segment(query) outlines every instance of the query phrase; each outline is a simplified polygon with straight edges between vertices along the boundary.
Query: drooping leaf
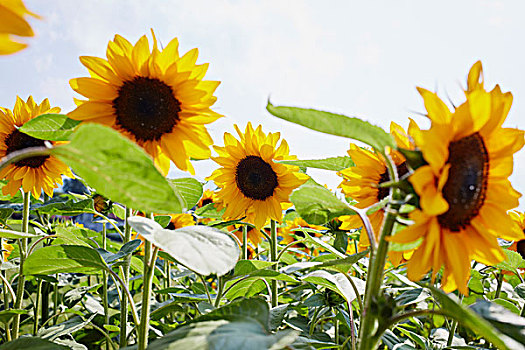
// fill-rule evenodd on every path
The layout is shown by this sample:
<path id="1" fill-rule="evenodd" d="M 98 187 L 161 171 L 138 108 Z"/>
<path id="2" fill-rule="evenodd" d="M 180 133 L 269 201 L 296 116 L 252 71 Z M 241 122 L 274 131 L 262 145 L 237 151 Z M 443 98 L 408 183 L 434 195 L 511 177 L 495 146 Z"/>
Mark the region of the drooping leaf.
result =
<path id="1" fill-rule="evenodd" d="M 16 239 L 23 238 L 39 238 L 43 236 L 39 235 L 15 231 L 12 230 L 0 229 L 0 238 Z"/>
<path id="2" fill-rule="evenodd" d="M 24 266 L 24 272 L 29 275 L 39 274 L 72 273 L 96 274 L 108 268 L 98 252 L 94 249 L 86 246 L 70 245 L 52 245 L 34 251 L 26 260 Z"/>
<path id="3" fill-rule="evenodd" d="M 291 194 L 290 199 L 297 211 L 304 220 L 311 224 L 321 225 L 329 221 L 342 215 L 349 215 L 354 213 L 347 205 L 340 200 L 329 190 L 315 182 L 314 180 L 310 179 Z"/>
<path id="4" fill-rule="evenodd" d="M 15 315 L 23 315 L 28 313 L 28 311 L 23 309 L 8 309 L 10 310 L 6 310 L 0 311 L 0 322 L 5 324 L 6 323 L 10 321 Z"/>
<path id="5" fill-rule="evenodd" d="M 74 120 L 69 118 L 65 115 L 61 114 L 43 114 L 28 121 L 21 126 L 19 130 L 24 133 L 35 138 L 44 140 L 55 141 L 67 141 L 75 129 L 80 123 L 80 121 Z"/>
<path id="6" fill-rule="evenodd" d="M 22 337 L 20 338 L 0 345 L 0 350 L 18 350 L 22 349 L 41 350 L 68 350 L 71 348 L 64 346 L 60 345 L 39 337 Z"/>
<path id="7" fill-rule="evenodd" d="M 225 211 L 225 208 L 221 209 L 222 210 L 217 210 L 216 205 L 215 203 L 209 203 L 202 207 L 195 210 L 195 215 L 207 218 L 217 219 L 221 219 Z"/>
<path id="8" fill-rule="evenodd" d="M 70 143 L 56 147 L 52 152 L 67 164 L 92 187 L 104 196 L 114 201 L 145 212 L 166 213 L 181 213 L 185 204 L 182 198 L 159 172 L 153 163 L 152 159 L 137 145 L 111 128 L 95 124 L 86 124 L 80 126 L 72 136 Z"/>
<path id="9" fill-rule="evenodd" d="M 40 329 L 37 334 L 39 337 L 53 341 L 65 335 L 71 334 L 81 329 L 87 325 L 95 317 L 95 313 L 86 320 L 82 320 L 80 317 L 75 317 L 56 325 L 50 327 L 45 329 Z"/>
<path id="10" fill-rule="evenodd" d="M 332 157 L 323 159 L 303 160 L 284 160 L 278 162 L 285 164 L 308 168 L 312 168 L 328 170 L 335 171 L 340 171 L 355 165 L 351 158 L 347 156 L 341 156 L 339 157 Z"/>
<path id="11" fill-rule="evenodd" d="M 351 284 L 348 280 L 346 276 L 341 273 L 332 274 L 326 271 L 314 271 L 304 276 L 301 280 L 308 282 L 321 285 L 339 294 L 343 297 L 349 302 L 351 302 L 357 297 L 354 289 Z M 363 280 L 351 277 L 358 291 L 359 295 L 363 294 L 365 290 L 365 283 Z"/>
<path id="12" fill-rule="evenodd" d="M 227 288 L 232 287 L 225 292 L 225 296 L 228 300 L 232 300 L 236 299 L 240 297 L 250 297 L 258 295 L 267 288 L 267 284 L 263 280 L 262 278 L 248 278 L 238 282 L 233 285 L 232 281 L 228 281 L 225 286 Z"/>
<path id="13" fill-rule="evenodd" d="M 438 288 L 431 286 L 424 286 L 431 290 L 434 297 L 441 305 L 441 310 L 445 312 L 448 316 L 453 318 L 463 325 L 467 327 L 493 344 L 500 349 L 516 350 L 522 348 L 518 343 L 512 339 L 503 335 L 486 320 L 485 320 L 472 311 L 461 304 L 457 299 L 446 294 Z"/>
<path id="14" fill-rule="evenodd" d="M 500 269 L 510 271 L 514 271 L 520 268 L 525 268 L 525 260 L 523 259 L 519 253 L 506 249 L 505 248 L 506 259 L 495 266 Z"/>
<path id="15" fill-rule="evenodd" d="M 239 260 L 236 265 L 234 271 L 234 276 L 237 276 L 246 275 L 255 271 L 267 268 L 276 264 L 274 262 L 259 260 Z"/>
<path id="16" fill-rule="evenodd" d="M 85 199 L 80 201 L 76 201 L 71 199 L 67 199 L 65 200 L 61 199 L 58 201 L 52 201 L 45 203 L 42 205 L 31 205 L 31 211 L 34 212 L 38 211 L 40 214 L 57 215 L 74 216 L 79 215 L 83 213 L 89 213 L 94 211 L 92 199 Z"/>
<path id="17" fill-rule="evenodd" d="M 519 316 L 501 305 L 484 300 L 480 300 L 469 307 L 476 313 L 495 327 L 501 332 L 514 339 L 522 344 L 525 344 L 525 318 Z"/>
<path id="18" fill-rule="evenodd" d="M 104 260 L 105 262 L 109 264 L 117 260 L 127 256 L 127 255 L 132 253 L 139 247 L 142 242 L 139 238 L 125 243 L 117 253 L 112 253 L 105 250 L 99 248 L 97 250 Z"/>
<path id="19" fill-rule="evenodd" d="M 225 232 L 211 227 L 203 226 L 189 226 L 174 230 L 168 230 L 164 229 L 158 224 L 152 220 L 145 218 L 136 216 L 129 218 L 128 221 L 135 231 L 141 234 L 144 238 L 163 250 L 184 266 L 202 275 L 216 274 L 220 276 L 225 274 L 229 271 L 234 268 L 240 254 L 240 250 L 235 240 Z"/>
<path id="20" fill-rule="evenodd" d="M 179 178 L 177 179 L 169 179 L 169 182 L 182 197 L 185 203 L 185 208 L 189 209 L 195 206 L 198 202 L 202 196 L 203 192 L 203 188 L 202 183 L 195 179 L 191 178 Z"/>
<path id="21" fill-rule="evenodd" d="M 379 127 L 358 118 L 352 117 L 311 109 L 293 107 L 277 106 L 273 106 L 268 100 L 267 110 L 276 117 L 301 125 L 314 130 L 333 135 L 349 138 L 360 141 L 367 144 L 375 149 L 380 153 L 385 154 L 385 147 L 390 147 L 395 148 L 395 142 L 392 136 Z"/>

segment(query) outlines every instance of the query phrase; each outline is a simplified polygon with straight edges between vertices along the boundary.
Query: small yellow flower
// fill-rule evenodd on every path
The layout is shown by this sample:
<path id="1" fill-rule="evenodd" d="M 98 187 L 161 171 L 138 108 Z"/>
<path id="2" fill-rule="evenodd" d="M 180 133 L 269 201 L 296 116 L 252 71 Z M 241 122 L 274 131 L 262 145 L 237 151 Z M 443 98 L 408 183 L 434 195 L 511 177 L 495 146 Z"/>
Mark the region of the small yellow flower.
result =
<path id="1" fill-rule="evenodd" d="M 70 81 L 71 88 L 89 100 L 77 100 L 78 107 L 67 116 L 73 119 L 98 123 L 110 126 L 125 135 L 145 149 L 153 158 L 163 173 L 167 175 L 171 159 L 179 169 L 195 174 L 189 158 L 206 159 L 211 155 L 209 147 L 213 142 L 204 125 L 215 121 L 222 116 L 209 109 L 217 101 L 213 94 L 220 82 L 203 80 L 209 64 L 196 65 L 198 50 L 194 49 L 179 57 L 177 38 L 173 39 L 161 52 L 154 35 L 152 51 L 146 36 L 141 37 L 135 45 L 117 34 L 114 40 L 109 42 L 107 52 L 107 60 L 95 57 L 82 56 L 80 60 L 92 77 L 77 78 Z"/>
<path id="2" fill-rule="evenodd" d="M 21 160 L 9 165 L 0 172 L 0 178 L 9 180 L 8 182 L 2 189 L 3 194 L 14 196 L 21 187 L 25 193 L 30 192 L 38 199 L 43 189 L 50 198 L 53 194 L 53 189 L 62 184 L 62 175 L 73 177 L 70 169 L 61 161 L 53 156 L 37 156 L 30 158 Z M 48 100 L 46 99 L 40 104 L 36 104 L 31 96 L 25 103 L 18 96 L 13 111 L 6 108 L 0 108 L 0 159 L 5 157 L 13 152 L 25 149 L 31 147 L 44 147 L 46 141 L 34 138 L 17 130 L 28 121 L 40 115 L 47 113 L 57 113 L 61 110 L 57 107 L 51 108 Z M 49 142 L 54 145 L 57 142 Z"/>
<path id="3" fill-rule="evenodd" d="M 502 127 L 512 103 L 512 93 L 502 93 L 498 85 L 489 93 L 483 86 L 481 62 L 477 62 L 469 72 L 466 100 L 452 112 L 435 94 L 419 87 L 431 124 L 430 130 L 415 131 L 412 135 L 428 164 L 419 168 L 409 179 L 420 198 L 421 209 L 410 213 L 415 223 L 392 237 L 392 242 L 407 243 L 422 239 L 421 245 L 417 248 L 407 266 L 408 278 L 419 281 L 431 268 L 433 279 L 444 265 L 442 287 L 445 292 L 457 290 L 466 295 L 468 291 L 467 283 L 470 276 L 471 260 L 475 260 L 487 265 L 497 264 L 505 258 L 505 254 L 498 244 L 497 236 L 508 240 L 520 240 L 524 238 L 523 232 L 506 212 L 517 207 L 520 194 L 514 190 L 508 178 L 513 171 L 513 154 L 523 147 L 525 141 L 523 130 Z"/>
<path id="4" fill-rule="evenodd" d="M 168 229 L 175 230 L 184 227 L 191 226 L 195 225 L 195 221 L 192 215 L 187 213 L 183 213 L 181 214 L 173 214 L 172 213 L 170 222 L 166 228 Z"/>
<path id="5" fill-rule="evenodd" d="M 239 219 L 245 217 L 248 222 L 253 223 L 259 230 L 269 218 L 281 222 L 283 205 L 288 205 L 291 192 L 307 180 L 309 176 L 298 172 L 298 167 L 282 164 L 275 161 L 295 159 L 294 155 L 290 157 L 288 144 L 283 139 L 278 147 L 280 133 L 273 133 L 265 134 L 260 126 L 254 130 L 249 122 L 243 134 L 235 124 L 239 140 L 229 133 L 224 133 L 224 147 L 213 146 L 220 156 L 211 158 L 222 167 L 213 172 L 209 179 L 214 181 L 221 190 L 216 194 L 220 201 L 218 206 L 226 209 L 224 216 L 226 220 Z"/>
<path id="6" fill-rule="evenodd" d="M 308 224 L 303 218 L 298 217 L 290 221 L 286 221 L 286 225 L 280 229 L 280 235 L 282 239 L 280 243 L 283 245 L 287 245 L 291 243 L 296 239 L 292 235 L 299 237 L 304 237 L 305 233 L 300 230 L 302 228 L 307 228 L 319 231 L 326 231 L 327 228 L 323 226 L 317 225 Z M 315 256 L 319 255 L 319 250 L 315 248 L 312 252 L 304 243 L 299 243 L 291 247 L 297 248 L 302 250 L 308 254 Z M 314 236 L 316 237 L 320 237 L 323 235 L 320 233 L 315 233 Z M 312 235 L 312 233 L 308 233 L 308 234 Z"/>
<path id="7" fill-rule="evenodd" d="M 0 55 L 8 55 L 24 49 L 28 45 L 13 40 L 12 36 L 31 37 L 34 35 L 33 31 L 31 27 L 24 17 L 26 15 L 30 15 L 37 18 L 40 18 L 29 11 L 21 0 L 2 0 L 0 3 Z"/>

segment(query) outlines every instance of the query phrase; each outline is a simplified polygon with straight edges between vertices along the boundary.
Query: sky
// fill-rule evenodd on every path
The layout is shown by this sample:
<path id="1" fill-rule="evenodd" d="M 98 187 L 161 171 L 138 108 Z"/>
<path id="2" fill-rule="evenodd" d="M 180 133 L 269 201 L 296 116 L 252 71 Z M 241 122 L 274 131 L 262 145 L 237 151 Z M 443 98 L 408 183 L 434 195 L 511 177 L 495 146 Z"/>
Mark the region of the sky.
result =
<path id="1" fill-rule="evenodd" d="M 244 127 L 249 120 L 255 125 L 262 124 L 264 132 L 279 130 L 299 159 L 312 159 L 345 155 L 351 140 L 318 133 L 273 117 L 264 108 L 269 97 L 273 104 L 313 108 L 358 117 L 388 129 L 391 120 L 407 127 L 409 118 L 413 118 L 423 127 L 428 126 L 422 101 L 415 88 L 419 86 L 438 92 L 446 101 L 448 97 L 457 104 L 463 102 L 466 76 L 471 65 L 479 59 L 483 62 L 486 85 L 489 89 L 497 84 L 514 95 L 514 103 L 504 126 L 525 129 L 525 44 L 523 46 L 525 2 L 517 0 L 411 1 L 301 1 L 271 0 L 259 1 L 183 0 L 24 0 L 27 7 L 44 18 L 30 21 L 37 36 L 28 40 L 29 47 L 18 54 L 0 57 L 0 106 L 12 108 L 17 94 L 23 98 L 33 95 L 37 101 L 47 98 L 66 113 L 73 109 L 73 97 L 78 97 L 69 86 L 69 79 L 89 75 L 77 58 L 83 55 L 104 57 L 108 41 L 117 33 L 134 42 L 152 28 L 163 45 L 175 37 L 179 38 L 181 54 L 197 46 L 199 50 L 198 63 L 211 63 L 205 79 L 221 81 L 214 110 L 226 116 L 208 127 L 216 144 L 221 145 L 224 131 L 233 132 L 233 123 Z M 511 179 L 517 191 L 525 192 L 525 150 L 515 156 L 515 169 Z M 340 181 L 332 172 L 308 171 L 317 181 L 334 189 Z M 194 162 L 198 179 L 203 180 L 216 167 L 212 161 Z M 190 175 L 173 169 L 169 176 L 180 177 Z M 523 199 L 520 208 L 525 207 Z"/>

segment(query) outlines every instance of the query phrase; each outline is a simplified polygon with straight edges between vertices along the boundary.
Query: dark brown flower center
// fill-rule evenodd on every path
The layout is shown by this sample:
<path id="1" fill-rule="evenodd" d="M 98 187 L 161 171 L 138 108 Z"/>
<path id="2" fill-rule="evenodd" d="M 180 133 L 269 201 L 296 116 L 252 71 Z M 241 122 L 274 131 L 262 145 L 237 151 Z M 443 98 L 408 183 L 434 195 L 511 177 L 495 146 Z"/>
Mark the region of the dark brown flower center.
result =
<path id="1" fill-rule="evenodd" d="M 448 178 L 443 189 L 443 195 L 449 206 L 448 211 L 438 216 L 438 221 L 441 227 L 448 228 L 450 231 L 457 232 L 469 225 L 471 220 L 477 215 L 484 202 L 486 194 L 489 168 L 489 160 L 487 150 L 483 140 L 478 132 L 457 141 L 451 142 L 449 146 L 449 156 L 447 162 L 450 166 Z"/>
<path id="2" fill-rule="evenodd" d="M 272 196 L 275 189 L 278 185 L 277 176 L 270 164 L 266 163 L 263 159 L 257 156 L 247 156 L 237 164 L 235 177 L 236 183 L 240 191 L 247 197 L 254 200 L 264 200 L 267 198 Z"/>
<path id="3" fill-rule="evenodd" d="M 123 83 L 118 92 L 118 97 L 113 100 L 113 107 L 116 113 L 116 121 L 119 126 L 134 135 L 137 141 L 144 141 L 159 140 L 165 133 L 170 133 L 179 120 L 179 113 L 181 110 L 180 103 L 174 96 L 172 88 L 163 82 L 157 79 L 144 77 L 136 77 L 131 80 Z"/>
<path id="4" fill-rule="evenodd" d="M 203 200 L 201 206 L 203 207 L 207 205 L 208 204 L 213 203 L 213 200 L 211 198 L 207 198 Z"/>
<path id="5" fill-rule="evenodd" d="M 516 251 L 520 254 L 523 259 L 525 259 L 525 239 L 518 241 L 516 247 Z"/>
<path id="6" fill-rule="evenodd" d="M 406 162 L 402 162 L 401 164 L 397 166 L 398 177 L 400 178 L 408 173 L 408 168 Z M 378 188 L 378 192 L 377 197 L 378 201 L 380 201 L 387 197 L 389 194 L 389 188 L 385 187 L 381 188 Z M 390 181 L 390 177 L 387 169 L 384 170 L 386 171 L 382 173 L 379 182 L 379 184 L 385 182 Z"/>
<path id="7" fill-rule="evenodd" d="M 45 141 L 30 136 L 21 132 L 16 128 L 12 133 L 7 136 L 5 140 L 5 145 L 7 146 L 6 155 L 11 153 L 17 151 L 32 147 L 45 147 Z M 37 156 L 18 161 L 14 163 L 15 166 L 19 167 L 28 166 L 26 167 L 36 168 L 41 167 L 50 156 Z"/>

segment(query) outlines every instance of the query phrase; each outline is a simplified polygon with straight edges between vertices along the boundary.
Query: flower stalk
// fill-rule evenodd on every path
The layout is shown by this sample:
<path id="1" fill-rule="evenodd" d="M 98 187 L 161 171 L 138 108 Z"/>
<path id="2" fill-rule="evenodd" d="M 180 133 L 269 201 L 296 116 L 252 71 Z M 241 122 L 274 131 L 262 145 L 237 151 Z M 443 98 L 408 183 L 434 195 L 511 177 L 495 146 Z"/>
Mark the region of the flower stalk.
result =
<path id="1" fill-rule="evenodd" d="M 18 283 L 16 295 L 16 299 L 14 305 L 14 309 L 20 309 L 22 306 L 24 290 L 25 290 L 25 277 L 23 269 L 24 264 L 27 257 L 28 243 L 27 237 L 22 239 L 18 240 L 20 251 L 20 263 L 19 270 Z M 30 201 L 30 192 L 26 193 L 22 191 L 23 201 L 22 226 L 22 233 L 29 233 L 29 223 Z M 17 339 L 19 335 L 20 321 L 20 315 L 16 314 L 13 319 L 13 325 L 12 338 Z"/>
<path id="2" fill-rule="evenodd" d="M 270 261 L 275 263 L 272 268 L 276 271 L 278 271 L 278 251 L 277 246 L 278 248 L 277 236 L 276 221 L 272 219 L 271 221 L 270 250 Z M 278 304 L 278 286 L 276 280 L 271 280 L 271 299 L 272 307 L 276 307 Z"/>
<path id="3" fill-rule="evenodd" d="M 128 300 L 122 295 L 120 302 L 120 348 L 123 348 L 127 346 L 127 331 L 128 309 Z M 123 288 L 129 288 L 130 262 L 131 264 L 131 254 L 124 258 L 124 262 L 122 268 L 122 279 L 124 284 Z M 128 220 L 131 215 L 131 209 L 126 206 L 125 213 L 125 219 L 124 238 L 123 243 L 125 244 L 130 241 L 131 237 L 131 227 L 128 222 Z M 124 295 L 124 292 L 121 294 Z"/>

